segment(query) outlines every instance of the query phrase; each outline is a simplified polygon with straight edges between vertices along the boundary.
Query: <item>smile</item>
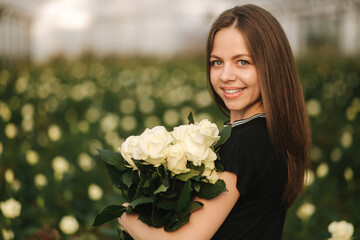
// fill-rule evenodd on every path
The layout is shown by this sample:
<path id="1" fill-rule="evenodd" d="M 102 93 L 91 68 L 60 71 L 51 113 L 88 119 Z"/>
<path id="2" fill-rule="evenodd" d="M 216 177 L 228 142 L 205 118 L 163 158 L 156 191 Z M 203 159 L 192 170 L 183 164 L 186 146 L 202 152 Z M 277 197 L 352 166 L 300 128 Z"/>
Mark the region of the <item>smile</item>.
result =
<path id="1" fill-rule="evenodd" d="M 245 89 L 246 88 L 241 88 L 243 89 L 236 89 L 228 90 L 224 89 L 224 91 L 228 94 L 232 94 L 237 93 Z"/>

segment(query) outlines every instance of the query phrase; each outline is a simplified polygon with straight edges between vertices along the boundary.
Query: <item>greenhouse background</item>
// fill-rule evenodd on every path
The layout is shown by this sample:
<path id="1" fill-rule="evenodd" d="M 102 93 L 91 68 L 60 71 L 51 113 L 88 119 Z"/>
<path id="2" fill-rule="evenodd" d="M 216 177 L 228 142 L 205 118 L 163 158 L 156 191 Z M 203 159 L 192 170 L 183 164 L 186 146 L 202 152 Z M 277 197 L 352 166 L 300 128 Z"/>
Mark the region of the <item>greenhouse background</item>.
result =
<path id="1" fill-rule="evenodd" d="M 266 8 L 278 18 L 287 33 L 296 58 L 312 128 L 311 164 L 305 190 L 288 212 L 283 236 L 284 240 L 325 239 L 332 237 L 327 228 L 331 222 L 344 220 L 354 226 L 354 239 L 360 239 L 360 32 L 360 0 L 269 0 L 265 1 L 163 0 L 0 0 L 0 239 L 117 239 L 116 220 L 95 229 L 91 226 L 96 215 L 105 206 L 122 202 L 121 194 L 112 186 L 106 174 L 105 167 L 95 149 L 117 149 L 127 136 L 141 133 L 147 127 L 163 125 L 169 128 L 187 122 L 187 113 L 192 112 L 196 121 L 207 118 L 221 126 L 226 119 L 212 102 L 206 90 L 205 53 L 206 35 L 213 20 L 222 11 L 233 6 L 252 2 Z"/>

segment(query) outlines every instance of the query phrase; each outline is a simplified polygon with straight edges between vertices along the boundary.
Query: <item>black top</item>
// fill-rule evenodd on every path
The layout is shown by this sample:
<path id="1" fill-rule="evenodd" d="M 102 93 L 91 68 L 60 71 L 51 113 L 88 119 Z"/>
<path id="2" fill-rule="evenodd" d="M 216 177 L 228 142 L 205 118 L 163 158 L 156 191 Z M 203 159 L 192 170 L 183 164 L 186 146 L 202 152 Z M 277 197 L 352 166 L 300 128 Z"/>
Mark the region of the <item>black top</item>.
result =
<path id="1" fill-rule="evenodd" d="M 225 144 L 219 149 L 220 161 L 224 167 L 225 171 L 229 171 L 237 174 L 237 187 L 240 193 L 240 197 L 224 222 L 213 237 L 212 240 L 260 240 L 264 239 L 269 240 L 280 240 L 283 230 L 284 222 L 286 214 L 286 208 L 281 205 L 281 197 L 285 187 L 287 178 L 287 168 L 285 162 L 276 155 L 269 139 L 266 123 L 266 119 L 264 114 L 257 114 L 248 119 L 233 122 L 231 135 Z"/>

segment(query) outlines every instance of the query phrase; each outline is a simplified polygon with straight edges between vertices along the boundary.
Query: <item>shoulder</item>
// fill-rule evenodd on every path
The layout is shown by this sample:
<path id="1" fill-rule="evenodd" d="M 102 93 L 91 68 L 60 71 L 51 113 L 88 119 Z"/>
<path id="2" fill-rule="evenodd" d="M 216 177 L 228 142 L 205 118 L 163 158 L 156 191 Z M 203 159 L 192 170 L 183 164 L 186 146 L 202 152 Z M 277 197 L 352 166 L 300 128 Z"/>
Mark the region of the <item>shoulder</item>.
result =
<path id="1" fill-rule="evenodd" d="M 271 147 L 271 143 L 269 137 L 266 124 L 266 118 L 260 117 L 247 122 L 242 124 L 236 125 L 236 121 L 232 128 L 232 132 L 230 138 L 226 144 L 230 146 L 233 150 L 235 148 L 241 150 L 249 150 L 254 149 L 254 150 Z"/>

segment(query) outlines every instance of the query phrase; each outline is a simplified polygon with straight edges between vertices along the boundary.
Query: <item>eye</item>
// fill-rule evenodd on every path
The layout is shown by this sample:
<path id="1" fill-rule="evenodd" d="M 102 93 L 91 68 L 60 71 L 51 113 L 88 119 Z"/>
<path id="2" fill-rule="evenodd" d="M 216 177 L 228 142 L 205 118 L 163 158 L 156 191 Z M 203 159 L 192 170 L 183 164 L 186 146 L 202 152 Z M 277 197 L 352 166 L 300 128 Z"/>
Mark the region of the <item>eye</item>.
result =
<path id="1" fill-rule="evenodd" d="M 245 66 L 249 64 L 249 62 L 245 60 L 239 60 L 238 62 L 241 66 Z"/>
<path id="2" fill-rule="evenodd" d="M 214 66 L 218 66 L 222 65 L 222 61 L 220 60 L 213 60 L 215 61 L 211 61 L 211 65 Z"/>

